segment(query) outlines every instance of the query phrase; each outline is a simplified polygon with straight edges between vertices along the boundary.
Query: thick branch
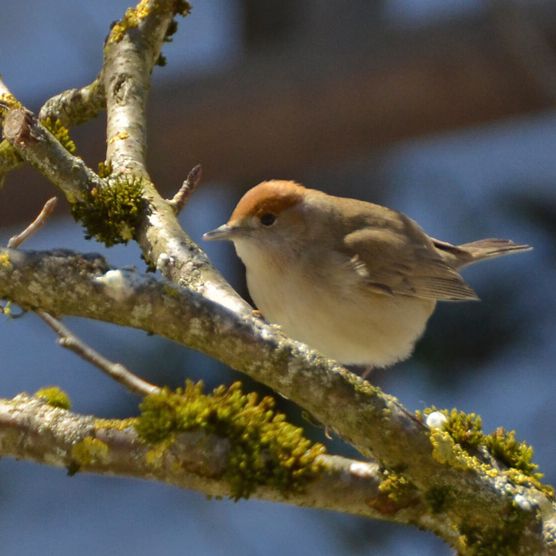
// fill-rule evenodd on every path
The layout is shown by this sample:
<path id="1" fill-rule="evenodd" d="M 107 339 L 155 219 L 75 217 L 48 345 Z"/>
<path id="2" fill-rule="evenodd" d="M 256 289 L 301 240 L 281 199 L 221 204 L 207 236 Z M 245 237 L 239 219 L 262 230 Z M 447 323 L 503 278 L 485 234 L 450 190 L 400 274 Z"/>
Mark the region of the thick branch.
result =
<path id="1" fill-rule="evenodd" d="M 85 472 L 132 477 L 158 481 L 216 496 L 229 496 L 233 490 L 222 476 L 228 464 L 229 444 L 227 439 L 197 430 L 181 433 L 173 446 L 161 454 L 162 460 L 153 465 L 147 455 L 151 447 L 140 440 L 132 426 L 125 427 L 125 422 L 100 420 L 92 416 L 84 416 L 50 406 L 43 400 L 22 394 L 12 400 L 0 399 L 0 455 L 14 457 Z M 376 465 L 333 456 L 319 456 L 323 465 L 321 473 L 308 485 L 305 492 L 286 496 L 278 490 L 261 486 L 253 495 L 257 498 L 380 518 L 388 517 L 376 510 L 384 497 L 378 488 L 382 477 Z M 87 445 L 82 443 L 94 438 L 100 443 L 89 445 L 87 457 L 78 458 L 80 443 L 87 451 Z"/>
<path id="2" fill-rule="evenodd" d="M 93 255 L 83 257 L 67 252 L 40 253 L 3 250 L 0 255 L 0 297 L 5 297 L 29 309 L 39 307 L 54 314 L 77 315 L 134 327 L 166 337 L 204 352 L 264 383 L 299 404 L 358 448 L 363 454 L 376 457 L 389 468 L 401 469 L 423 496 L 434 488 L 449 488 L 455 497 L 443 517 L 428 516 L 427 528 L 435 531 L 450 542 L 454 541 L 454 527 L 445 527 L 446 520 L 484 527 L 499 527 L 500 519 L 514 508 L 517 495 L 530 499 L 534 491 L 511 483 L 505 476 L 480 467 L 457 468 L 434 457 L 428 429 L 403 408 L 396 400 L 303 345 L 287 338 L 274 328 L 253 317 L 241 316 L 195 292 L 174 287 L 151 276 L 144 276 L 135 272 L 110 269 L 102 257 Z M 550 537 L 554 514 L 552 505 L 538 491 L 531 501 L 531 539 L 540 547 L 543 541 L 540 532 Z M 534 516 L 540 498 L 550 510 L 539 523 Z"/>
<path id="3" fill-rule="evenodd" d="M 154 261 L 161 272 L 174 282 L 191 288 L 239 313 L 247 314 L 251 313 L 251 307 L 239 297 L 214 267 L 210 263 L 207 257 L 182 229 L 177 220 L 173 207 L 157 193 L 152 183 L 144 179 L 146 202 L 145 217 L 138 231 L 138 240 L 148 260 Z M 29 111 L 23 108 L 15 108 L 8 111 L 4 123 L 4 135 L 23 158 L 35 167 L 57 187 L 61 190 L 70 202 L 83 199 L 86 191 L 92 187 L 103 187 L 103 180 L 85 164 L 81 158 L 71 155 L 49 131 L 45 129 Z"/>
<path id="4" fill-rule="evenodd" d="M 146 175 L 146 105 L 152 67 L 159 56 L 161 47 L 168 28 L 175 15 L 175 0 L 148 0 L 141 3 L 141 11 L 137 10 L 134 17 L 139 21 L 132 29 L 129 21 L 124 18 L 114 27 L 107 40 L 104 52 L 103 82 L 106 93 L 107 117 L 107 158 L 116 173 L 126 170 L 132 171 L 136 175 Z"/>
<path id="5" fill-rule="evenodd" d="M 177 220 L 174 208 L 160 196 L 153 183 L 149 180 L 145 162 L 146 130 L 146 104 L 152 66 L 159 55 L 164 37 L 175 13 L 175 2 L 170 0 L 144 2 L 144 15 L 134 32 L 126 32 L 117 42 L 111 34 L 105 49 L 104 76 L 105 89 L 107 93 L 107 136 L 108 146 L 107 155 L 116 173 L 124 169 L 144 178 L 145 197 L 147 205 L 144 219 L 136 236 L 146 258 L 173 282 L 193 289 L 241 313 L 248 314 L 252 309 L 230 287 L 208 260 L 206 256 L 182 229 Z"/>

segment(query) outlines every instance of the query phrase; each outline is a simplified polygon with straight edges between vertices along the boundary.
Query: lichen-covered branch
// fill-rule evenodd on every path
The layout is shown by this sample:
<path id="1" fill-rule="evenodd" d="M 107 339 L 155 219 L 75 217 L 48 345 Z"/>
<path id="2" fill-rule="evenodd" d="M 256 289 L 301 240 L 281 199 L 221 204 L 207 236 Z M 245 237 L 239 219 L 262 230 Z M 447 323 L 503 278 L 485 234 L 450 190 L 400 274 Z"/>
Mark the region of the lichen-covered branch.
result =
<path id="1" fill-rule="evenodd" d="M 28 309 L 40 307 L 53 314 L 77 315 L 134 327 L 166 337 L 204 352 L 266 384 L 303 407 L 366 455 L 377 457 L 383 466 L 398 475 L 393 485 L 405 484 L 404 501 L 408 504 L 428 505 L 429 528 L 450 542 L 454 543 L 454 530 L 474 532 L 475 537 L 489 535 L 502 536 L 501 528 L 519 518 L 519 538 L 529 550 L 533 545 L 540 555 L 548 545 L 554 550 L 554 507 L 550 497 L 537 488 L 534 478 L 490 464 L 480 454 L 466 451 L 445 430 L 431 430 L 401 406 L 396 400 L 303 345 L 293 341 L 259 319 L 237 313 L 190 290 L 179 288 L 154 277 L 110 268 L 102 257 L 94 255 L 84 257 L 66 251 L 46 253 L 0 250 L 0 296 L 10 299 Z M 435 521 L 434 515 L 442 515 L 442 521 Z"/>
<path id="2" fill-rule="evenodd" d="M 173 282 L 188 287 L 241 314 L 249 314 L 252 309 L 230 286 L 210 263 L 207 257 L 182 229 L 177 220 L 173 205 L 162 198 L 147 175 L 142 154 L 146 136 L 144 105 L 146 98 L 142 92 L 128 90 L 135 78 L 142 79 L 149 75 L 163 40 L 177 11 L 185 12 L 186 5 L 178 0 L 143 0 L 136 9 L 138 15 L 131 17 L 128 12 L 123 20 L 112 29 L 106 48 L 106 62 L 102 73 L 106 83 L 112 87 L 108 96 L 108 118 L 116 134 L 121 133 L 108 150 L 109 162 L 113 173 L 103 179 L 85 165 L 81 159 L 70 154 L 40 123 L 27 109 L 15 105 L 6 111 L 4 134 L 19 156 L 34 166 L 63 192 L 73 207 L 73 213 L 88 228 L 87 236 L 94 236 L 108 245 L 136 238 L 142 248 L 145 258 Z M 134 71 L 128 84 L 116 91 L 115 86 L 127 75 L 126 70 Z M 126 173 L 119 173 L 113 165 L 127 168 Z M 139 136 L 125 138 L 132 131 Z M 134 163 L 127 167 L 127 161 L 134 159 Z M 131 56 L 133 63 L 126 61 Z"/>
<path id="3" fill-rule="evenodd" d="M 76 217 L 91 235 L 109 245 L 136 238 L 148 262 L 170 280 L 111 268 L 101 256 L 58 251 L 47 253 L 0 250 L 0 296 L 28 309 L 59 315 L 76 315 L 142 329 L 202 351 L 265 384 L 300 405 L 367 456 L 377 458 L 381 466 L 348 467 L 371 481 L 363 500 L 358 493 L 341 492 L 346 505 L 310 490 L 330 472 L 337 487 L 347 468 L 333 466 L 340 462 L 319 456 L 328 470 L 308 484 L 305 493 L 290 492 L 292 502 L 415 523 L 437 533 L 464 554 L 554 554 L 556 550 L 555 507 L 550 489 L 540 483 L 527 447 L 520 446 L 511 435 L 484 435 L 474 420 L 457 414 L 442 414 L 435 425 L 406 411 L 397 400 L 257 318 L 178 225 L 174 203 L 161 199 L 146 170 L 146 101 L 152 67 L 158 58 L 164 37 L 174 30 L 173 18 L 189 8 L 184 0 L 140 0 L 112 29 L 106 42 L 104 64 L 99 77 L 88 89 L 62 95 L 45 107 L 42 114 L 60 119 L 45 126 L 11 96 L 0 80 L 0 95 L 8 99 L 0 107 L 8 146 L 0 154 L 0 159 L 14 155 L 32 164 L 65 194 Z M 216 449 L 229 455 L 238 429 L 196 431 L 190 428 L 192 413 L 179 404 L 184 393 L 163 398 L 163 423 L 171 422 L 172 445 L 156 451 L 140 442 L 134 431 L 35 404 L 40 402 L 24 397 L 0 403 L 0 445 L 8 454 L 83 470 L 151 477 L 211 493 L 239 495 L 223 478 Z M 79 120 L 79 114 L 97 113 L 106 101 L 108 115 L 107 162 L 100 177 L 70 152 L 63 121 Z M 255 495 L 278 500 L 286 494 L 259 482 Z M 143 440 L 168 441 L 157 426 L 143 428 Z M 167 405 L 177 411 L 168 422 Z M 174 453 L 184 441 L 188 449 Z M 132 462 L 131 453 L 146 461 Z M 358 489 L 358 484 L 348 484 L 350 492 Z M 129 470 L 131 462 L 144 467 Z M 150 410 L 157 407 L 150 396 Z"/>
<path id="4" fill-rule="evenodd" d="M 40 121 L 52 120 L 67 128 L 87 121 L 97 116 L 105 108 L 105 101 L 104 90 L 101 82 L 98 77 L 90 84 L 79 89 L 73 88 L 56 95 L 47 101 L 41 109 L 39 117 Z M 22 164 L 24 160 L 9 142 L 5 140 L 0 142 L 0 177 L 5 175 Z M 9 93 L 8 88 L 0 81 L 0 95 Z"/>
<path id="5" fill-rule="evenodd" d="M 229 465 L 230 441 L 225 437 L 195 429 L 180 433 L 166 449 L 158 451 L 140 438 L 134 427 L 134 420 L 109 420 L 80 415 L 51 405 L 43 398 L 51 399 L 39 392 L 40 398 L 21 394 L 10 400 L 0 398 L 0 455 L 34 461 L 68 469 L 70 473 L 87 472 L 155 480 L 215 496 L 233 496 L 233 486 L 225 473 Z M 319 456 L 319 471 L 302 491 L 287 494 L 272 486 L 258 486 L 252 497 L 381 518 L 386 517 L 373 507 L 384 497 L 379 488 L 382 476 L 376 465 L 333 456 Z"/>
<path id="6" fill-rule="evenodd" d="M 108 37 L 104 51 L 103 81 L 107 106 L 107 159 L 116 173 L 127 170 L 137 175 L 146 175 L 146 104 L 150 81 L 150 73 L 154 63 L 158 59 L 165 35 L 176 13 L 176 0 L 143 0 L 134 8 L 128 9 L 122 19 L 114 25 Z"/>
<path id="7" fill-rule="evenodd" d="M 24 108 L 15 107 L 7 111 L 4 121 L 3 133 L 5 137 L 16 150 L 21 157 L 32 165 L 62 191 L 70 202 L 83 201 L 86 197 L 86 192 L 93 187 L 100 187 L 102 182 L 96 173 L 89 169 L 81 158 L 71 155 L 62 145 L 37 119 L 33 114 Z"/>
<path id="8" fill-rule="evenodd" d="M 124 170 L 142 178 L 145 202 L 144 217 L 137 230 L 137 240 L 147 261 L 159 270 L 174 283 L 193 289 L 239 313 L 248 314 L 252 308 L 238 296 L 210 263 L 204 253 L 189 237 L 179 225 L 173 204 L 162 198 L 148 176 L 145 161 L 146 135 L 146 104 L 152 66 L 159 56 L 164 37 L 175 30 L 171 24 L 177 14 L 186 15 L 189 9 L 188 3 L 175 0 L 142 0 L 133 10 L 129 10 L 121 21 L 112 29 L 105 47 L 105 57 L 103 73 L 107 100 L 107 158 L 115 174 Z"/>
<path id="9" fill-rule="evenodd" d="M 101 75 L 91 83 L 81 88 L 72 88 L 55 95 L 45 102 L 39 113 L 39 119 L 43 119 L 50 118 L 59 120 L 61 124 L 68 128 L 88 121 L 98 116 L 105 108 L 106 100 Z"/>

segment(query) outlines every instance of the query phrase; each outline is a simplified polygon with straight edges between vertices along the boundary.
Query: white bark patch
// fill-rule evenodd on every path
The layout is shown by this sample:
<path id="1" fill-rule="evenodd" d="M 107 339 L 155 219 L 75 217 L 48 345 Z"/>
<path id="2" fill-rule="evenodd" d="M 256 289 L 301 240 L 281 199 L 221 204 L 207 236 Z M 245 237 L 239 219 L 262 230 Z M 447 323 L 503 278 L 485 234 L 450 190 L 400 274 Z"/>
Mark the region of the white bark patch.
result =
<path id="1" fill-rule="evenodd" d="M 361 478 L 369 478 L 373 476 L 377 467 L 364 462 L 355 462 L 351 464 L 349 469 L 351 474 Z"/>
<path id="2" fill-rule="evenodd" d="M 106 287 L 106 294 L 113 299 L 117 301 L 123 301 L 133 294 L 134 287 L 140 280 L 134 272 L 123 270 L 109 270 L 104 275 L 94 278 L 94 282 L 101 284 Z"/>
<path id="3" fill-rule="evenodd" d="M 163 252 L 158 257 L 156 265 L 159 270 L 161 270 L 165 268 L 170 265 L 173 265 L 175 261 L 174 257 L 171 256 L 164 252 Z"/>
<path id="4" fill-rule="evenodd" d="M 522 510 L 527 512 L 532 510 L 534 505 L 528 498 L 521 494 L 518 494 L 514 496 L 514 503 Z"/>

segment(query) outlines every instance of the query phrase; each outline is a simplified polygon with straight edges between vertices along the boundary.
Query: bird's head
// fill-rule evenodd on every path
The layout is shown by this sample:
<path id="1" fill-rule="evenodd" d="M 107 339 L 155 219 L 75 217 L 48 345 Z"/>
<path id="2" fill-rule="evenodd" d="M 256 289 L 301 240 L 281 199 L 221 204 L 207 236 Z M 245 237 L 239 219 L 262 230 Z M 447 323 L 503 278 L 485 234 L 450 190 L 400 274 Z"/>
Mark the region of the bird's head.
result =
<path id="1" fill-rule="evenodd" d="M 245 193 L 236 206 L 228 222 L 215 229 L 204 234 L 203 239 L 208 240 L 232 240 L 238 249 L 244 247 L 255 249 L 291 248 L 306 237 L 307 227 L 308 192 L 312 191 L 292 181 L 280 180 L 272 180 L 262 182 Z"/>

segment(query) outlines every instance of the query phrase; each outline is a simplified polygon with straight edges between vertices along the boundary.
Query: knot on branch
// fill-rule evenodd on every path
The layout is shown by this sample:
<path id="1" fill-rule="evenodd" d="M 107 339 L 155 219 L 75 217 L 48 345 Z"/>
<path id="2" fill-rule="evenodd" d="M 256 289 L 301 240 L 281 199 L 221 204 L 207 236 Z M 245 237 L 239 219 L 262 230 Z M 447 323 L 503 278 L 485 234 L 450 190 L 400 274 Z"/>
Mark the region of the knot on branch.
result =
<path id="1" fill-rule="evenodd" d="M 141 404 L 141 414 L 136 423 L 136 430 L 144 440 L 155 445 L 153 453 L 162 456 L 165 449 L 172 444 L 179 433 L 197 429 L 226 438 L 231 445 L 223 477 L 230 483 L 233 499 L 248 497 L 259 486 L 264 485 L 274 487 L 284 493 L 300 492 L 308 481 L 315 477 L 321 468 L 316 457 L 325 452 L 324 446 L 304 438 L 302 429 L 286 422 L 285 415 L 276 411 L 274 399 L 267 396 L 259 401 L 256 393 L 244 394 L 238 381 L 229 387 L 220 386 L 210 394 L 203 394 L 203 384 L 188 381 L 183 389 L 172 391 L 166 388 L 161 392 L 147 396 Z M 154 457 L 150 460 L 155 464 L 158 458 Z"/>
<path id="2" fill-rule="evenodd" d="M 143 178 L 127 174 L 119 174 L 105 179 L 102 186 L 94 186 L 86 192 L 83 200 L 74 202 L 71 207 L 73 217 L 85 227 L 87 239 L 94 238 L 109 247 L 115 244 L 126 243 L 135 237 L 136 230 L 143 216 L 146 204 L 143 198 L 144 185 Z"/>

